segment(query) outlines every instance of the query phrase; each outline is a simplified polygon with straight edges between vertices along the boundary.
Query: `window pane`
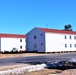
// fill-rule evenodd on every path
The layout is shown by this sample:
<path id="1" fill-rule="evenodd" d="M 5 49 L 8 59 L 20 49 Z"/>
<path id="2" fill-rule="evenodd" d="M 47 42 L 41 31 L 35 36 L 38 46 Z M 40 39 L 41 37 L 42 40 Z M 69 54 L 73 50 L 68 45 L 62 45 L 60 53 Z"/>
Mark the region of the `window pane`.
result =
<path id="1" fill-rule="evenodd" d="M 42 37 L 42 34 L 41 35 Z"/>
<path id="2" fill-rule="evenodd" d="M 22 49 L 22 46 L 20 46 L 20 49 Z"/>
<path id="3" fill-rule="evenodd" d="M 67 38 L 65 34 L 65 40 Z"/>
<path id="4" fill-rule="evenodd" d="M 70 38 L 71 40 L 71 36 L 69 36 Z"/>
<path id="5" fill-rule="evenodd" d="M 22 42 L 22 39 L 20 39 L 20 42 Z"/>
<path id="6" fill-rule="evenodd" d="M 36 39 L 36 35 L 34 35 L 34 39 Z"/>
<path id="7" fill-rule="evenodd" d="M 43 45 L 43 43 L 40 44 Z"/>
<path id="8" fill-rule="evenodd" d="M 67 44 L 65 44 L 65 49 L 67 46 Z"/>
<path id="9" fill-rule="evenodd" d="M 74 39 L 76 39 L 76 36 L 74 36 Z"/>
<path id="10" fill-rule="evenodd" d="M 75 46 L 76 48 L 76 43 Z"/>
<path id="11" fill-rule="evenodd" d="M 72 44 L 70 44 L 70 47 L 72 47 Z"/>

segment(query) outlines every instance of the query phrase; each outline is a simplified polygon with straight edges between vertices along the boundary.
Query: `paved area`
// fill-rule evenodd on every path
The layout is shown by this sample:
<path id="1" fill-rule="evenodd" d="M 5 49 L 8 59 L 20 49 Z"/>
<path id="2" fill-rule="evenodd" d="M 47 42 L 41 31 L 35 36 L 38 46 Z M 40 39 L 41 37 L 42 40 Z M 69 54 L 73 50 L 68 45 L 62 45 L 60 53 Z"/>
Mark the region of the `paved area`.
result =
<path id="1" fill-rule="evenodd" d="M 31 65 L 35 64 L 44 63 L 56 61 L 62 60 L 75 59 L 76 59 L 76 53 L 72 53 L 68 54 L 54 54 L 50 55 L 52 54 L 48 55 L 44 54 L 46 55 L 36 56 L 22 57 L 18 57 L 10 58 L 6 58 L 0 59 L 0 66 L 12 65 L 17 64 L 31 64 Z"/>

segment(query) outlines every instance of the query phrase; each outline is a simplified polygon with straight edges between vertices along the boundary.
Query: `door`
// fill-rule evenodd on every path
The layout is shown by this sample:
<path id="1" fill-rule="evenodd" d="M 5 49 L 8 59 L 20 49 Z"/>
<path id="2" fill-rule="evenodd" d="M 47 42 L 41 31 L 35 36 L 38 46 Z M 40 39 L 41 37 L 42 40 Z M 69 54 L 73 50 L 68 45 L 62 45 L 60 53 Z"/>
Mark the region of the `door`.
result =
<path id="1" fill-rule="evenodd" d="M 33 45 L 33 51 L 37 51 L 37 44 L 35 42 Z"/>

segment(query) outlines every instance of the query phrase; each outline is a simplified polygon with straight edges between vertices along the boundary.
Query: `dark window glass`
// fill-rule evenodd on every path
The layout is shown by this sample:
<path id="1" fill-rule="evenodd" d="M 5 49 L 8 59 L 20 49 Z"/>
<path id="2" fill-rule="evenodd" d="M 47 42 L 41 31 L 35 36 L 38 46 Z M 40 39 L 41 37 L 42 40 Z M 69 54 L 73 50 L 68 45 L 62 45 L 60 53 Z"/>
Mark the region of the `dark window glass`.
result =
<path id="1" fill-rule="evenodd" d="M 20 42 L 22 42 L 22 39 L 20 39 Z"/>
<path id="2" fill-rule="evenodd" d="M 76 48 L 76 43 L 75 46 Z"/>
<path id="3" fill-rule="evenodd" d="M 76 36 L 74 36 L 74 39 L 76 39 Z"/>
<path id="4" fill-rule="evenodd" d="M 34 35 L 34 39 L 36 39 L 36 35 Z"/>
<path id="5" fill-rule="evenodd" d="M 22 49 L 22 46 L 20 46 L 20 49 Z"/>
<path id="6" fill-rule="evenodd" d="M 40 44 L 43 45 L 43 43 Z"/>
<path id="7" fill-rule="evenodd" d="M 65 34 L 65 40 L 67 38 Z"/>
<path id="8" fill-rule="evenodd" d="M 42 37 L 42 34 L 41 35 Z"/>
<path id="9" fill-rule="evenodd" d="M 67 46 L 67 44 L 65 44 L 65 49 Z"/>
<path id="10" fill-rule="evenodd" d="M 71 36 L 68 37 L 71 39 Z"/>
<path id="11" fill-rule="evenodd" d="M 70 47 L 72 47 L 72 44 L 70 44 Z"/>

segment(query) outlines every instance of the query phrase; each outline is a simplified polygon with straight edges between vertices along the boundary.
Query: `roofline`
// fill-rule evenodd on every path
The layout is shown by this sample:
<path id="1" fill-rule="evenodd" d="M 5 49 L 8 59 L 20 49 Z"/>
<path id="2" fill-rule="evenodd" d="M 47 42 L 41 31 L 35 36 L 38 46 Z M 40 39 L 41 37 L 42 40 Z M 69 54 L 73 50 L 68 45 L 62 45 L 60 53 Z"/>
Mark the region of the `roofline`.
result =
<path id="1" fill-rule="evenodd" d="M 65 34 L 69 34 L 76 35 L 76 31 L 63 30 L 54 29 L 42 28 L 38 28 L 37 26 L 37 29 L 42 31 L 46 33 L 52 33 Z"/>
<path id="2" fill-rule="evenodd" d="M 26 35 L 24 34 L 9 34 L 5 33 L 7 34 L 3 33 L 0 33 L 0 37 L 3 38 L 1 37 L 6 38 L 26 38 Z"/>

